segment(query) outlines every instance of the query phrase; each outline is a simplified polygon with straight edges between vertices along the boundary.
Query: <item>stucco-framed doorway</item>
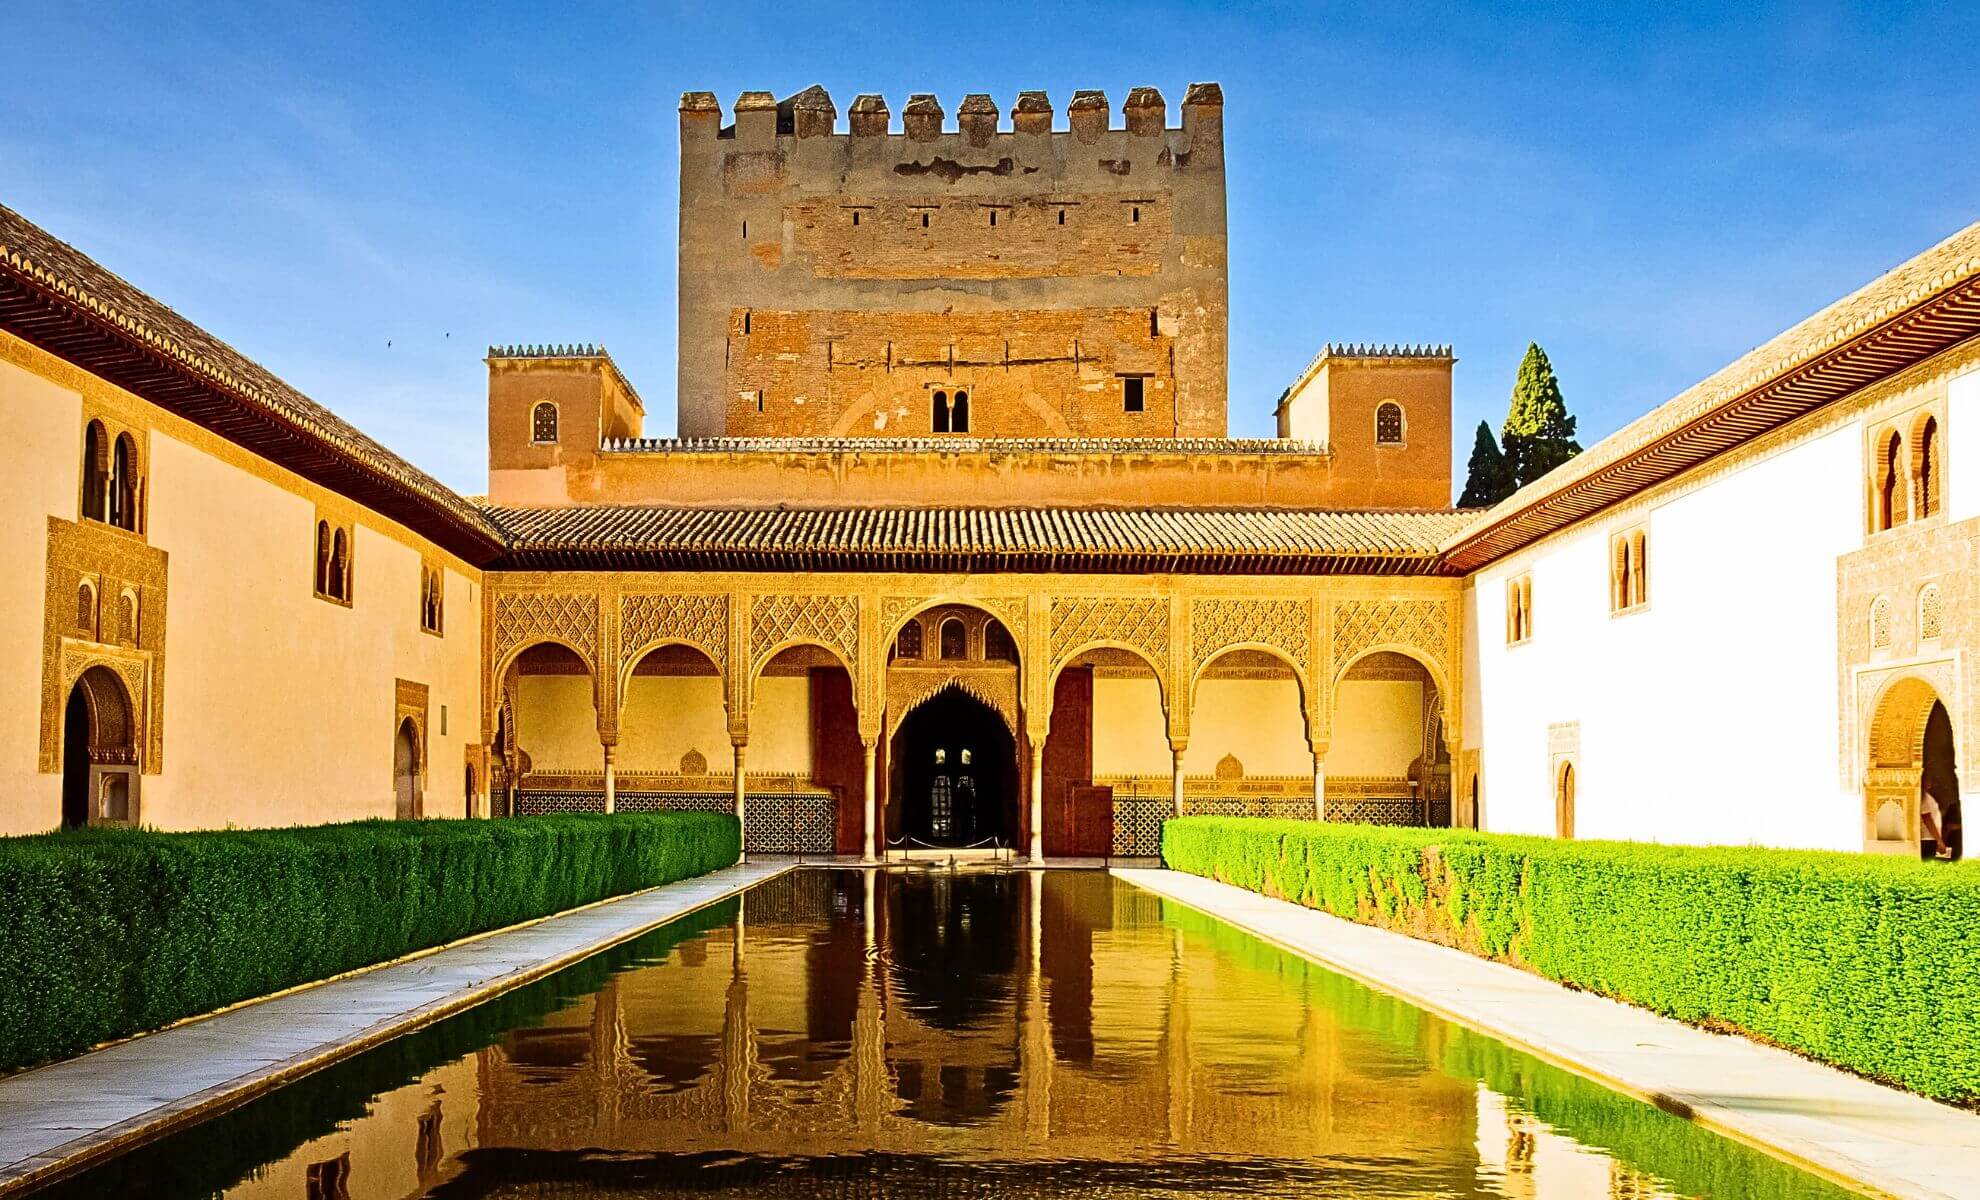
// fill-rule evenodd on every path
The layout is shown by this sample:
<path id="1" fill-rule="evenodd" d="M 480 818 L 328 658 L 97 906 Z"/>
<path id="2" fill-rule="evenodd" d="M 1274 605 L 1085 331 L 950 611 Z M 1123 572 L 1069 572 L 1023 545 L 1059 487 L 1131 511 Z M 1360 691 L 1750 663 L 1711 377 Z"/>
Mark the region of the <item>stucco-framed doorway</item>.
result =
<path id="1" fill-rule="evenodd" d="M 136 723 L 133 702 L 123 680 L 111 669 L 99 664 L 82 671 L 71 688 L 64 709 L 61 758 L 62 780 L 60 827 L 73 828 L 96 824 L 127 824 L 137 822 L 140 775 L 136 742 Z"/>
<path id="2" fill-rule="evenodd" d="M 1924 790 L 1931 787 L 1939 809 L 1939 830 L 1953 856 L 1963 853 L 1957 749 L 1953 706 L 1935 683 L 1921 674 L 1905 672 L 1887 681 L 1874 701 L 1869 720 L 1863 780 L 1865 850 L 1873 853 L 1932 854 L 1938 849 L 1921 817 Z"/>

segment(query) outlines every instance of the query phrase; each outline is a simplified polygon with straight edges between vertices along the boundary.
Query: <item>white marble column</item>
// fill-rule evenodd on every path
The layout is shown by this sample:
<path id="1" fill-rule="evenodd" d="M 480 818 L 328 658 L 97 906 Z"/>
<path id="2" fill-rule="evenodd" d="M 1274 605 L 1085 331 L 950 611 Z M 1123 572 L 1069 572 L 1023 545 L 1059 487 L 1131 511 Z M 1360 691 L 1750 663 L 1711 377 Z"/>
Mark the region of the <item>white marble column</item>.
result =
<path id="1" fill-rule="evenodd" d="M 1172 815 L 1178 817 L 1184 816 L 1184 768 L 1185 744 L 1172 742 L 1172 759 L 1173 763 L 1172 786 Z"/>
<path id="2" fill-rule="evenodd" d="M 876 765 L 876 742 L 868 741 L 863 744 L 864 775 L 863 794 L 864 831 L 862 861 L 873 864 L 876 860 L 877 820 Z"/>
<path id="3" fill-rule="evenodd" d="M 609 742 L 603 744 L 604 770 L 604 810 L 608 815 L 616 812 L 616 791 L 615 746 Z"/>
<path id="4" fill-rule="evenodd" d="M 743 851 L 738 861 L 747 861 L 746 792 L 746 742 L 738 741 L 733 744 L 733 810 L 741 828 L 743 843 Z"/>
<path id="5" fill-rule="evenodd" d="M 1326 776 L 1324 752 L 1315 752 L 1313 756 L 1314 770 L 1313 796 L 1315 808 L 1315 820 L 1326 821 L 1325 796 L 1325 780 Z"/>
<path id="6" fill-rule="evenodd" d="M 1029 857 L 1033 864 L 1042 865 L 1044 861 L 1043 840 L 1043 801 L 1044 783 L 1043 762 L 1044 738 L 1035 738 L 1030 745 L 1031 775 L 1029 805 Z"/>

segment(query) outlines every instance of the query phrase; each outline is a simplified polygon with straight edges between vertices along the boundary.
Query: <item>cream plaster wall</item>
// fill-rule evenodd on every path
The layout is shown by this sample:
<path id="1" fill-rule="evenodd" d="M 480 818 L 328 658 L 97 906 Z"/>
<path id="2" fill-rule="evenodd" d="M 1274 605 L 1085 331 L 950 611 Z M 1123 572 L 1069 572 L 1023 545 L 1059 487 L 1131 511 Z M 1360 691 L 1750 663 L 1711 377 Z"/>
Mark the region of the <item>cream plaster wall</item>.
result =
<path id="1" fill-rule="evenodd" d="M 1190 726 L 1190 741 L 1184 759 L 1186 775 L 1210 776 L 1227 753 L 1236 757 L 1248 776 L 1311 776 L 1313 768 L 1298 684 L 1294 679 L 1207 679 L 1199 681 Z"/>
<path id="2" fill-rule="evenodd" d="M 1095 776 L 1150 774 L 1168 776 L 1172 771 L 1172 757 L 1168 742 L 1159 684 L 1151 677 L 1096 675 L 1093 685 L 1093 769 Z"/>
<path id="3" fill-rule="evenodd" d="M 621 713 L 620 740 L 616 763 L 619 770 L 678 771 L 680 757 L 690 747 L 701 750 L 714 774 L 734 770 L 719 679 L 711 677 L 634 676 Z M 581 675 L 524 675 L 518 680 L 517 707 L 518 741 L 538 772 L 600 772 L 603 765 L 590 677 Z M 803 676 L 767 676 L 759 680 L 751 718 L 747 765 L 750 774 L 809 774 L 811 769 L 811 728 L 809 680 Z"/>
<path id="4" fill-rule="evenodd" d="M 60 823 L 61 776 L 38 773 L 41 672 L 49 514 L 75 520 L 79 501 L 82 424 L 80 395 L 0 360 L 0 427 L 7 431 L 6 467 L 0 474 L 0 561 L 10 565 L 0 573 L 0 660 L 9 665 L 0 674 L 0 834 L 39 832 Z"/>
<path id="5" fill-rule="evenodd" d="M 1337 687 L 1332 736 L 1325 764 L 1329 776 L 1401 776 L 1423 752 L 1423 684 L 1410 680 L 1345 680 Z"/>
<path id="6" fill-rule="evenodd" d="M 1944 435 L 1946 476 L 1946 523 L 1955 523 L 1980 515 L 1980 469 L 1961 470 L 1965 464 L 1980 462 L 1980 370 L 1968 372 L 1949 381 Z"/>
<path id="7" fill-rule="evenodd" d="M 1579 721 L 1576 833 L 1579 837 L 1857 849 L 1861 845 L 1859 802 L 1837 776 L 1837 556 L 1862 544 L 1861 431 L 1854 424 L 1809 438 L 1646 509 L 1633 507 L 1569 531 L 1480 571 L 1467 594 L 1467 675 L 1476 687 L 1465 743 L 1482 750 L 1480 795 L 1486 829 L 1549 834 L 1555 831 L 1549 724 Z M 1640 522 L 1648 523 L 1649 607 L 1613 617 L 1609 611 L 1608 535 Z M 1505 581 L 1531 570 L 1533 637 L 1517 648 L 1504 645 Z"/>
<path id="8" fill-rule="evenodd" d="M 719 676 L 634 676 L 622 696 L 618 761 L 621 770 L 679 771 L 681 757 L 691 749 L 702 753 L 711 773 L 733 772 L 733 756 L 724 704 L 724 682 Z M 774 721 L 782 710 L 771 707 L 765 715 Z"/>
<path id="9" fill-rule="evenodd" d="M 302 824 L 394 815 L 393 744 L 397 678 L 429 688 L 427 815 L 464 815 L 465 746 L 479 739 L 480 622 L 478 585 L 457 571 L 447 571 L 442 638 L 419 629 L 420 553 L 358 519 L 353 551 L 353 602 L 348 608 L 313 596 L 315 502 L 156 430 L 151 439 L 149 540 L 170 554 L 167 641 L 165 774 L 144 780 L 144 822 L 166 828 Z"/>

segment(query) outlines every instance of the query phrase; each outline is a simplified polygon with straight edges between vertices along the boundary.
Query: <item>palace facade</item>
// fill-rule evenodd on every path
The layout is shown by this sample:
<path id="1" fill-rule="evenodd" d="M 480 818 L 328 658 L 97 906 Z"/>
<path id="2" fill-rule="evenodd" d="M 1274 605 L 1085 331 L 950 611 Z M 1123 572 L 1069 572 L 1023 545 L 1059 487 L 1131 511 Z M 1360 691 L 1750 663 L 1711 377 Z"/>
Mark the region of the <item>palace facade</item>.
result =
<path id="1" fill-rule="evenodd" d="M 122 820 L 172 828 L 556 811 L 715 808 L 744 812 L 751 849 L 875 855 L 890 847 L 1004 845 L 1032 855 L 1153 854 L 1162 817 L 1181 811 L 1467 826 L 1532 833 L 1919 852 L 1921 778 L 1953 816 L 1972 763 L 1980 486 L 1957 472 L 1980 425 L 1980 225 L 1966 230 L 1776 338 L 1487 512 L 1451 508 L 1451 348 L 1328 344 L 1277 401 L 1277 438 L 1227 438 L 1225 210 L 1221 91 L 1193 84 L 1172 127 L 1159 92 L 1135 88 L 1117 128 L 1103 94 L 1077 93 L 1061 130 L 1043 93 L 1023 93 L 1005 123 L 987 96 L 966 97 L 952 127 L 931 95 L 908 100 L 898 133 L 880 96 L 855 99 L 843 133 L 829 95 L 744 93 L 727 122 L 710 94 L 682 98 L 679 438 L 646 437 L 640 394 L 600 346 L 500 346 L 488 352 L 489 493 L 460 497 L 222 342 L 11 210 L 0 209 L 0 413 L 9 428 L 0 583 L 0 832 Z"/>

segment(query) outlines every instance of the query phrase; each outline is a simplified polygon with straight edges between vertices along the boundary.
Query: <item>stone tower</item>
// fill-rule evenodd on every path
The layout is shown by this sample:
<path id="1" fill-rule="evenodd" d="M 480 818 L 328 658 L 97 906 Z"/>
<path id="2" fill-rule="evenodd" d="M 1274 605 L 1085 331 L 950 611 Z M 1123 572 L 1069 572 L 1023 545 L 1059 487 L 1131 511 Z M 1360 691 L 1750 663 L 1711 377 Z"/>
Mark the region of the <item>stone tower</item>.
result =
<path id="1" fill-rule="evenodd" d="M 1005 125 L 988 95 L 967 95 L 949 128 L 940 101 L 925 93 L 908 99 L 896 134 L 883 97 L 859 95 L 840 134 L 833 100 L 817 86 L 780 102 L 764 91 L 743 93 L 727 126 L 712 93 L 687 92 L 680 105 L 679 429 L 683 436 L 1223 437 L 1227 429 L 1227 250 L 1221 90 L 1213 83 L 1189 87 L 1177 129 L 1169 127 L 1163 95 L 1145 86 L 1129 92 L 1118 129 L 1102 92 L 1078 91 L 1067 108 L 1068 130 L 1054 131 L 1052 103 L 1043 92 L 1020 93 Z"/>

